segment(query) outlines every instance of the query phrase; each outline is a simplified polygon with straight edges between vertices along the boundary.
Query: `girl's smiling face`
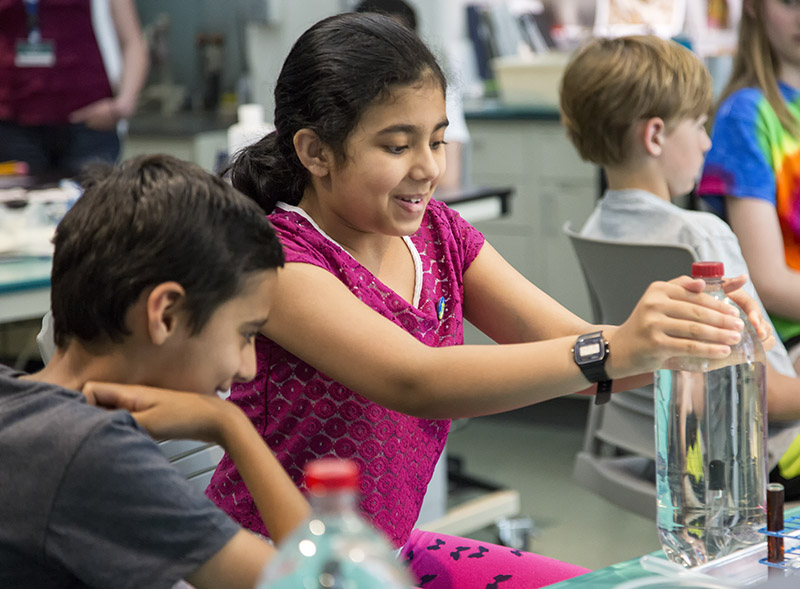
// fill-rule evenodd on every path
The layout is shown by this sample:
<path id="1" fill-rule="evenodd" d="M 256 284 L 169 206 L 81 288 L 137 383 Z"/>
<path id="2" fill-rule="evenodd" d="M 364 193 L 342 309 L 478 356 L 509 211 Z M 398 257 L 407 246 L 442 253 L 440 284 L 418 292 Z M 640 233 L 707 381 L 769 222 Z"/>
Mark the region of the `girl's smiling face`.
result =
<path id="1" fill-rule="evenodd" d="M 445 168 L 444 134 L 447 122 L 444 90 L 435 82 L 430 81 L 394 90 L 387 98 L 376 102 L 366 109 L 344 146 L 345 160 L 332 165 L 328 179 L 329 192 L 320 206 L 327 210 L 326 219 L 358 232 L 397 236 L 413 234 L 419 227 L 426 207 Z M 338 232 L 329 226 L 326 230 L 333 235 Z"/>

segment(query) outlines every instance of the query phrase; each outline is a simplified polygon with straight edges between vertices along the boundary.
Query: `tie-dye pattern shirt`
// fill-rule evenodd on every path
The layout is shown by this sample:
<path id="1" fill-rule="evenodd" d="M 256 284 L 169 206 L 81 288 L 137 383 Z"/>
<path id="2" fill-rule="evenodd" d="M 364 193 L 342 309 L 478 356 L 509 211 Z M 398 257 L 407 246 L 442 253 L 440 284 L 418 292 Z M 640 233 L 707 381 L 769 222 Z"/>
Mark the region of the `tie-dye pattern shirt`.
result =
<path id="1" fill-rule="evenodd" d="M 762 199 L 776 207 L 782 233 L 787 266 L 800 272 L 800 142 L 786 131 L 761 91 L 755 88 L 744 88 L 734 93 L 722 103 L 715 118 L 711 139 L 713 144 L 707 156 L 698 192 L 714 212 L 725 218 L 724 196 Z M 781 82 L 780 90 L 792 114 L 800 120 L 800 91 Z M 800 325 L 795 328 L 778 318 L 775 324 L 784 339 L 789 332 L 800 331 Z"/>

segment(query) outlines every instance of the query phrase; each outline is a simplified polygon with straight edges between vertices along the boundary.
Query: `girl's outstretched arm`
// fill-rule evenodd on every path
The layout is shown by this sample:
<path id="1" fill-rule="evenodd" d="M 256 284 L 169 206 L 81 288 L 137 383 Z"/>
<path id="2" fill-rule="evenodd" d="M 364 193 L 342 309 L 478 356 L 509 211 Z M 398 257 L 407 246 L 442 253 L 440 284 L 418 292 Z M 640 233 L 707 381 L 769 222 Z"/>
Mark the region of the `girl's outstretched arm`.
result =
<path id="1" fill-rule="evenodd" d="M 510 267 L 487 243 L 464 275 L 466 316 L 490 336 L 508 345 L 429 347 L 358 300 L 338 279 L 323 269 L 308 264 L 288 263 L 280 272 L 278 291 L 264 334 L 295 355 L 342 384 L 388 408 L 416 416 L 431 418 L 457 418 L 502 412 L 570 393 L 594 390 L 572 359 L 571 350 L 577 336 L 598 329 L 565 309 Z M 614 391 L 641 385 L 667 358 L 690 354 L 722 359 L 730 353 L 729 345 L 738 340 L 742 326 L 733 307 L 702 293 L 703 282 L 684 277 L 668 283 L 656 283 L 649 288 L 629 320 L 621 326 L 603 328 L 611 349 L 606 371 L 616 382 Z M 644 374 L 648 375 L 627 382 L 621 379 Z"/>

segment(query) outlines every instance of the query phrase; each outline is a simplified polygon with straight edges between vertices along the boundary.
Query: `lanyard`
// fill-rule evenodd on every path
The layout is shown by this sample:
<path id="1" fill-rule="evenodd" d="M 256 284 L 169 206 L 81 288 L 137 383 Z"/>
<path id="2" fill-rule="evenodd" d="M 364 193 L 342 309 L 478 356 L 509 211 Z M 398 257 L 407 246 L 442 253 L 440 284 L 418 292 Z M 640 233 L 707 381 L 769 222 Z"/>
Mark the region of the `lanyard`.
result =
<path id="1" fill-rule="evenodd" d="M 28 42 L 32 44 L 41 42 L 41 38 L 39 12 L 39 0 L 23 0 L 25 5 L 27 17 L 28 29 Z"/>

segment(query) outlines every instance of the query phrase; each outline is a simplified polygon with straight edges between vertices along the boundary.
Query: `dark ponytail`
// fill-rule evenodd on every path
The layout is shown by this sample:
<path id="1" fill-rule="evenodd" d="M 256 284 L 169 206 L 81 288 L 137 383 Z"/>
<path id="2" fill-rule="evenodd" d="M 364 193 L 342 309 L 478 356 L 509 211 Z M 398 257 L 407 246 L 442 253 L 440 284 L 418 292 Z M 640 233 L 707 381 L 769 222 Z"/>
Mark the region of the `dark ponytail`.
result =
<path id="1" fill-rule="evenodd" d="M 300 129 L 310 129 L 331 149 L 339 162 L 346 162 L 345 143 L 366 109 L 376 101 L 391 96 L 393 89 L 430 81 L 446 90 L 445 78 L 433 54 L 413 31 L 388 16 L 368 13 L 344 13 L 319 21 L 300 36 L 286 58 L 276 84 L 274 123 L 277 130 L 239 153 L 228 170 L 234 186 L 254 200 L 269 214 L 277 201 L 298 204 L 310 179 L 310 174 L 300 161 L 294 149 L 293 138 Z"/>
<path id="2" fill-rule="evenodd" d="M 234 187 L 254 200 L 266 213 L 271 213 L 277 201 L 281 201 L 294 205 L 298 204 L 301 197 L 308 178 L 308 172 L 299 160 L 291 143 L 289 154 L 287 148 L 281 149 L 277 132 L 272 132 L 253 144 L 240 151 L 226 171 L 230 173 L 230 179 Z"/>

